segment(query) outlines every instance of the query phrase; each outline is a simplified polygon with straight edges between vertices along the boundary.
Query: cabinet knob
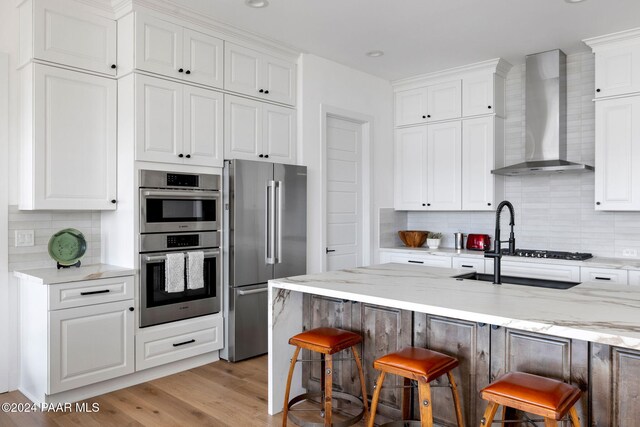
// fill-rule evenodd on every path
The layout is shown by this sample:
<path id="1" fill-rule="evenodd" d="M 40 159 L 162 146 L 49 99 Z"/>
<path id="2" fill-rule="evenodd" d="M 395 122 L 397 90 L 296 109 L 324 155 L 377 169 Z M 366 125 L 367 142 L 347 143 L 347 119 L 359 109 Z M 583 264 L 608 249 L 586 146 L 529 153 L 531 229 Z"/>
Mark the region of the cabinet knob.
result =
<path id="1" fill-rule="evenodd" d="M 110 68 L 112 69 L 116 69 L 117 68 L 116 64 L 112 64 Z"/>
<path id="2" fill-rule="evenodd" d="M 180 73 L 183 73 L 184 69 L 183 71 L 183 68 L 181 68 L 177 71 Z"/>
<path id="3" fill-rule="evenodd" d="M 110 202 L 113 204 L 116 204 L 117 200 L 116 202 L 116 199 L 112 199 Z"/>
<path id="4" fill-rule="evenodd" d="M 269 90 L 265 90 L 264 92 L 265 94 L 269 94 Z"/>
<path id="5" fill-rule="evenodd" d="M 190 73 L 191 75 L 191 71 L 190 70 L 186 70 L 185 74 L 189 75 Z"/>
<path id="6" fill-rule="evenodd" d="M 431 115 L 427 115 L 427 118 L 431 118 Z"/>
<path id="7" fill-rule="evenodd" d="M 261 89 L 257 92 L 262 93 L 264 93 L 264 91 L 265 90 Z"/>
<path id="8" fill-rule="evenodd" d="M 262 158 L 265 156 L 263 154 L 258 154 L 260 155 L 257 157 Z"/>
<path id="9" fill-rule="evenodd" d="M 497 330 L 501 328 L 500 327 L 499 325 L 491 325 L 491 329 L 493 330 Z"/>
<path id="10" fill-rule="evenodd" d="M 129 311 L 133 312 L 134 311 L 134 307 L 129 307 Z"/>
<path id="11" fill-rule="evenodd" d="M 427 203 L 427 206 L 431 206 L 431 204 L 429 203 Z"/>
<path id="12" fill-rule="evenodd" d="M 596 92 L 599 92 L 597 93 L 601 92 L 601 89 L 597 88 L 599 89 L 596 89 Z"/>
<path id="13" fill-rule="evenodd" d="M 492 205 L 489 201 L 489 203 L 487 203 L 487 206 L 491 206 Z"/>
<path id="14" fill-rule="evenodd" d="M 421 117 L 424 119 L 426 119 L 426 116 L 424 115 Z"/>
<path id="15" fill-rule="evenodd" d="M 492 109 L 492 106 L 490 105 L 489 104 L 488 109 Z"/>
<path id="16" fill-rule="evenodd" d="M 180 158 L 183 158 L 185 156 L 182 154 L 178 154 L 179 159 Z"/>
<path id="17" fill-rule="evenodd" d="M 596 202 L 596 205 L 601 205 L 601 202 Z"/>
<path id="18" fill-rule="evenodd" d="M 424 203 L 422 203 L 422 206 L 426 206 L 426 204 Z"/>
<path id="19" fill-rule="evenodd" d="M 192 155 L 188 154 L 184 157 L 189 158 L 191 158 L 191 156 Z"/>
<path id="20" fill-rule="evenodd" d="M 263 156 L 265 157 L 263 158 L 269 158 L 269 155 L 267 154 Z"/>

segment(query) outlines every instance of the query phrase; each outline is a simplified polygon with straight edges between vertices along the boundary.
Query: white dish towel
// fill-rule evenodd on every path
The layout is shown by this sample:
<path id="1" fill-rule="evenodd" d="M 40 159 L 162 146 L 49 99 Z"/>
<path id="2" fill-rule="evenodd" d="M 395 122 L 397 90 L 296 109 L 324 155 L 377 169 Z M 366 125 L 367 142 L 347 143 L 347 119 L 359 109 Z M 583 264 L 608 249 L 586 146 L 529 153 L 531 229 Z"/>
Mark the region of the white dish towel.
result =
<path id="1" fill-rule="evenodd" d="M 187 289 L 200 289 L 204 287 L 204 279 L 203 275 L 204 265 L 204 251 L 196 251 L 192 252 L 187 252 Z"/>
<path id="2" fill-rule="evenodd" d="M 185 288 L 185 283 L 184 276 L 185 270 L 184 253 L 172 253 L 170 254 L 166 254 L 165 269 L 165 291 L 169 293 L 183 292 Z"/>

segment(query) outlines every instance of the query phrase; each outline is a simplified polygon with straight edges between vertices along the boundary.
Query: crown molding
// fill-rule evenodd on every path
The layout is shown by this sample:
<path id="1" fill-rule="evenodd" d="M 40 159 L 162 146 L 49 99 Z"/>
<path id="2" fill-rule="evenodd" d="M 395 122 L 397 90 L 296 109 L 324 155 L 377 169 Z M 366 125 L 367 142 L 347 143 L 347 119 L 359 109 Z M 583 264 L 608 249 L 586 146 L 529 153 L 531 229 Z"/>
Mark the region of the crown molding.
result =
<path id="1" fill-rule="evenodd" d="M 508 62 L 501 58 L 497 58 L 480 62 L 452 68 L 435 72 L 428 73 L 410 77 L 397 80 L 390 82 L 395 89 L 408 89 L 423 86 L 428 82 L 431 83 L 448 79 L 455 76 L 457 77 L 463 74 L 468 74 L 484 72 L 489 73 L 494 73 L 505 78 L 513 66 Z"/>
<path id="2" fill-rule="evenodd" d="M 582 40 L 585 44 L 593 49 L 612 43 L 631 41 L 637 42 L 640 37 L 640 28 L 631 29 L 610 34 L 589 38 Z"/>

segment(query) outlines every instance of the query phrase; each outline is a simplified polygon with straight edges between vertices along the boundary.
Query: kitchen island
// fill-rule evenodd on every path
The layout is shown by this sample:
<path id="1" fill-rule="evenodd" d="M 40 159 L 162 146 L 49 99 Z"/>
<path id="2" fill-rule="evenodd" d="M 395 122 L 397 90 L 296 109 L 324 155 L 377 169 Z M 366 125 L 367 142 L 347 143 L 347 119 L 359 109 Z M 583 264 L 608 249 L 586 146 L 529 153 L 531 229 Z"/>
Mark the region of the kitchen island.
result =
<path id="1" fill-rule="evenodd" d="M 462 383 L 467 383 L 463 404 L 467 406 L 467 424 L 475 424 L 477 411 L 482 405 L 475 393 L 494 378 L 510 370 L 522 370 L 555 376 L 580 386 L 585 392 L 580 412 L 584 421 L 588 417 L 599 425 L 625 425 L 625 420 L 640 419 L 640 401 L 638 397 L 640 366 L 640 289 L 625 285 L 604 285 L 600 283 L 583 283 L 566 291 L 505 284 L 498 286 L 488 283 L 453 278 L 468 271 L 396 264 L 385 264 L 354 269 L 273 280 L 269 283 L 270 308 L 269 321 L 269 414 L 281 411 L 287 372 L 293 349 L 287 342 L 289 337 L 308 327 L 318 326 L 324 319 L 310 321 L 305 298 L 315 296 L 350 306 L 338 311 L 343 318 L 346 312 L 359 319 L 365 341 L 381 335 L 362 320 L 364 311 L 353 309 L 354 305 L 388 308 L 398 314 L 397 330 L 387 329 L 381 337 L 393 340 L 395 345 L 420 345 L 450 354 L 461 359 Z M 292 396 L 302 392 L 309 381 L 309 375 L 298 367 L 292 384 Z M 326 324 L 333 326 L 334 313 L 326 313 Z M 439 398 L 434 395 L 434 409 L 437 413 Z M 367 366 L 372 363 L 363 349 Z M 385 345 L 378 340 L 378 350 Z M 449 405 L 439 405 L 449 412 Z M 396 398 L 390 395 L 390 406 Z"/>

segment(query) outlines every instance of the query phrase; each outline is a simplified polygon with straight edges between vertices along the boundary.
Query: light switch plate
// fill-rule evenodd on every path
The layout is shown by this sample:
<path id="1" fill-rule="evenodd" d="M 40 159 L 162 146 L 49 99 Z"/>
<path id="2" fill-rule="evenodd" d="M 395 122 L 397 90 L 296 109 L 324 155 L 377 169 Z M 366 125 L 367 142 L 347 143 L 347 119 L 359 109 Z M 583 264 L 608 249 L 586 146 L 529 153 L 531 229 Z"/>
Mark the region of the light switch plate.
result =
<path id="1" fill-rule="evenodd" d="M 15 247 L 21 247 L 34 246 L 34 230 L 15 230 Z"/>

